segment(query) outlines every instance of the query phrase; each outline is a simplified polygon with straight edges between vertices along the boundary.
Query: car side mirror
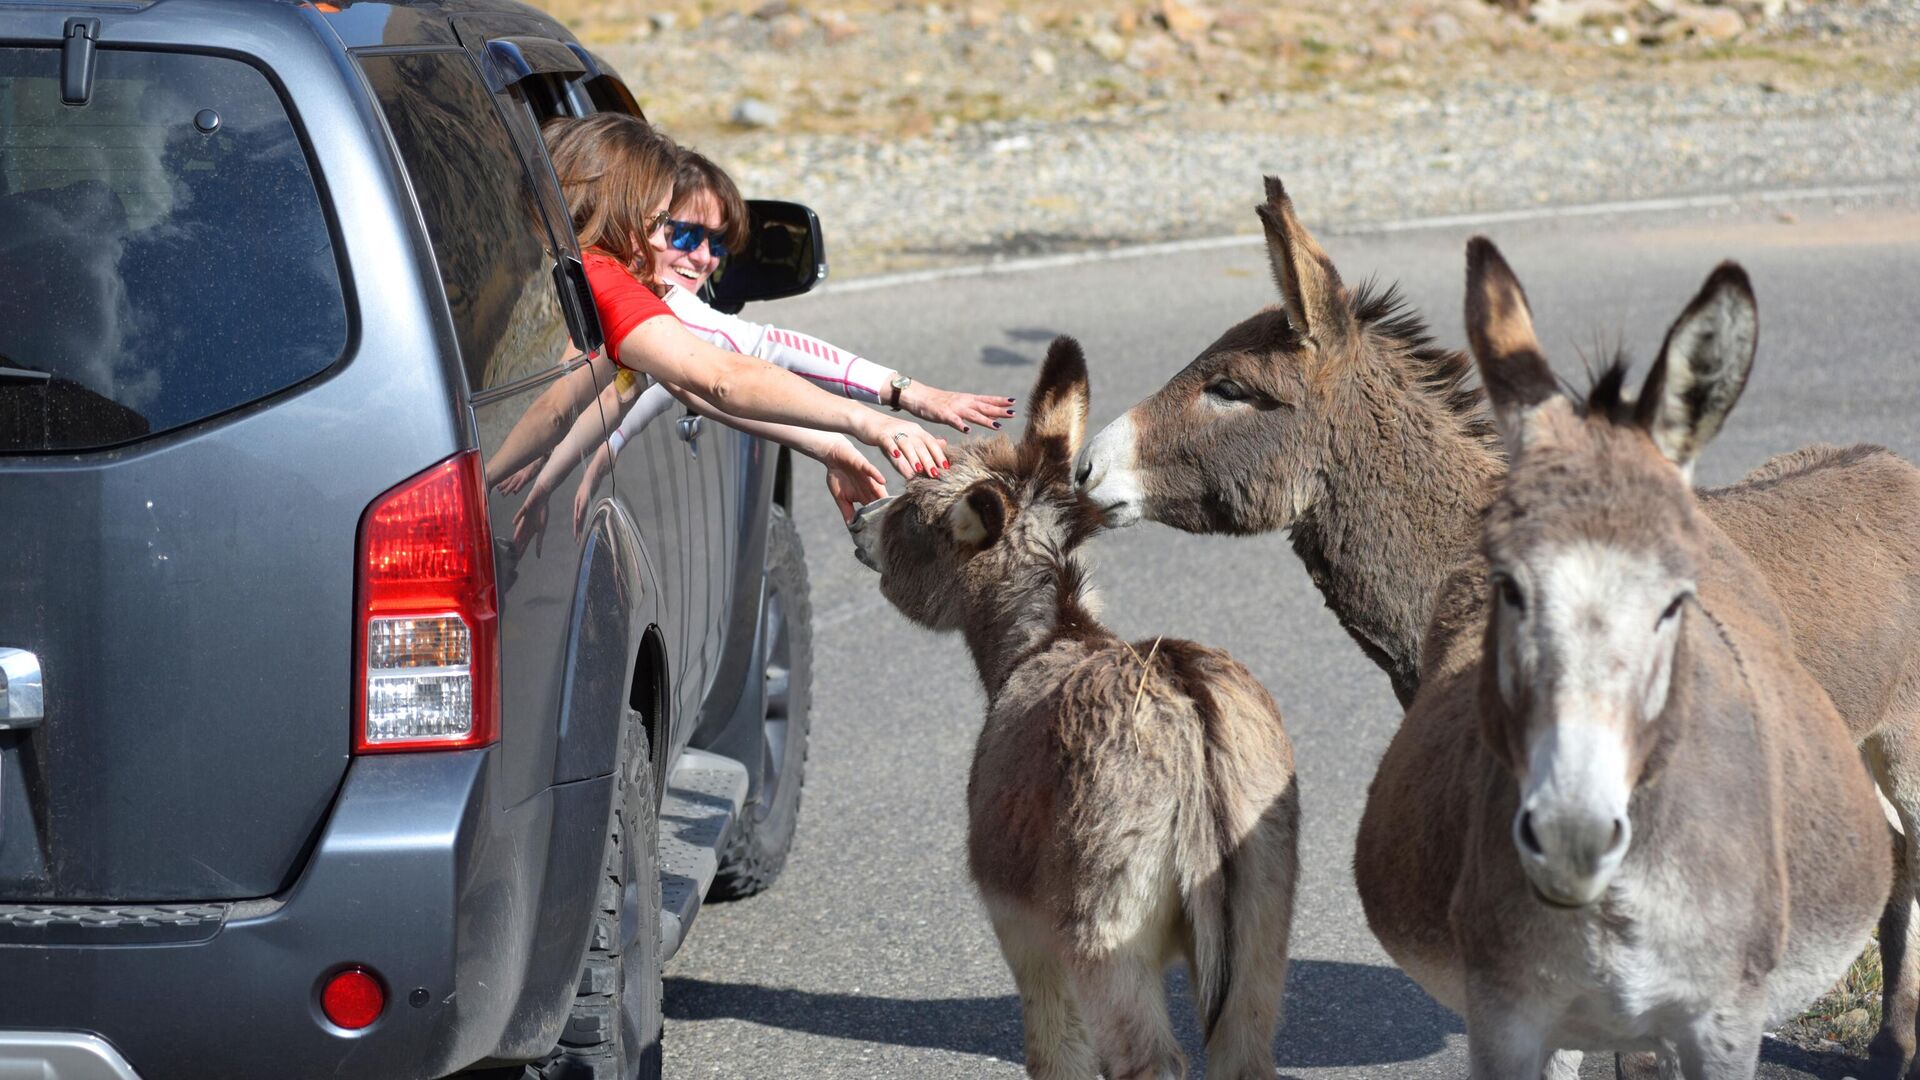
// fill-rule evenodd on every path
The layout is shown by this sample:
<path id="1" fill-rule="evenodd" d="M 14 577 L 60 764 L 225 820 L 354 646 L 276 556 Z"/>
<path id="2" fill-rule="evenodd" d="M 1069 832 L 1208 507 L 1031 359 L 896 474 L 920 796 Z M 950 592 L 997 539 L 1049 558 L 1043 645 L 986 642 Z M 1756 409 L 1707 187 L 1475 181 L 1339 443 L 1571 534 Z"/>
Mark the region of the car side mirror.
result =
<path id="1" fill-rule="evenodd" d="M 804 294 L 827 277 L 828 268 L 820 225 L 815 212 L 802 204 L 771 200 L 748 200 L 749 237 L 744 250 L 731 254 L 723 267 L 708 281 L 709 303 L 720 312 L 736 313 L 748 302 L 769 300 Z"/>

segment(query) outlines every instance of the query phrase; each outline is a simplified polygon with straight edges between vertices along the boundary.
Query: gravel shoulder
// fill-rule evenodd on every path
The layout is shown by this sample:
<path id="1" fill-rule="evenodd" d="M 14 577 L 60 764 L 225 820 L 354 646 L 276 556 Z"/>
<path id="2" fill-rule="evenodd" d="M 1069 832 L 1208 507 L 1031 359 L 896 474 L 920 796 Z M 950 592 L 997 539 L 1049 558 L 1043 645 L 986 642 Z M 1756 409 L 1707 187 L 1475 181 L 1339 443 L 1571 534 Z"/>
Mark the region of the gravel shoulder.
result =
<path id="1" fill-rule="evenodd" d="M 1278 175 L 1308 199 L 1322 228 L 1443 213 L 1920 178 L 1920 2 L 1914 0 L 1686 4 L 1673 0 L 1535 0 L 1525 15 L 1476 0 L 1305 2 L 1204 8 L 1165 0 L 1130 7 L 1071 0 L 941 6 L 851 0 L 836 8 L 731 0 L 641 11 L 596 0 L 545 0 L 630 81 L 655 121 L 732 168 L 749 195 L 799 199 L 821 213 L 836 278 L 1258 230 L 1252 211 L 1262 173 Z"/>

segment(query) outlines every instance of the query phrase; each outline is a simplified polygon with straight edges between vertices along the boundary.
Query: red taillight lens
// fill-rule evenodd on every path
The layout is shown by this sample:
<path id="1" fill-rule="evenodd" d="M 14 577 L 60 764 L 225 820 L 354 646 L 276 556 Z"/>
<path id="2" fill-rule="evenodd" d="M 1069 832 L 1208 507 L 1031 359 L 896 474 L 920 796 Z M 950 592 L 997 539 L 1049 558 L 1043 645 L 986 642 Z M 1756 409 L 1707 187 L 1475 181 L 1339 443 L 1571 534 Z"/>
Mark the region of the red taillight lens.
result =
<path id="1" fill-rule="evenodd" d="M 322 1010 L 328 1021 L 341 1028 L 358 1031 L 371 1025 L 383 1011 L 385 1002 L 384 991 L 378 979 L 367 969 L 355 967 L 341 971 L 330 978 L 323 987 L 321 995 Z"/>
<path id="2" fill-rule="evenodd" d="M 462 748 L 487 745 L 496 740 L 498 666 L 494 569 L 481 463 L 476 451 L 454 456 L 379 497 L 361 520 L 357 577 L 355 723 L 355 752 Z"/>

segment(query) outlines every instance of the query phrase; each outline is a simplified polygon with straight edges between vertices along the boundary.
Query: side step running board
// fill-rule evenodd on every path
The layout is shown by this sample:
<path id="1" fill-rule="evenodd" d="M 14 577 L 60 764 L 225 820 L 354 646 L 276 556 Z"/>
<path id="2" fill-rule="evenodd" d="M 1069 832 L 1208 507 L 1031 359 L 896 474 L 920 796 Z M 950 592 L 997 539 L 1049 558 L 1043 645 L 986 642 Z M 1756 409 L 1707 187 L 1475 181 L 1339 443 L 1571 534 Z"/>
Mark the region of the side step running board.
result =
<path id="1" fill-rule="evenodd" d="M 744 764 L 703 750 L 685 750 L 673 765 L 659 814 L 659 855 L 662 899 L 660 960 L 663 965 L 678 951 L 718 870 L 718 854 L 727 841 L 747 798 L 750 783 Z"/>

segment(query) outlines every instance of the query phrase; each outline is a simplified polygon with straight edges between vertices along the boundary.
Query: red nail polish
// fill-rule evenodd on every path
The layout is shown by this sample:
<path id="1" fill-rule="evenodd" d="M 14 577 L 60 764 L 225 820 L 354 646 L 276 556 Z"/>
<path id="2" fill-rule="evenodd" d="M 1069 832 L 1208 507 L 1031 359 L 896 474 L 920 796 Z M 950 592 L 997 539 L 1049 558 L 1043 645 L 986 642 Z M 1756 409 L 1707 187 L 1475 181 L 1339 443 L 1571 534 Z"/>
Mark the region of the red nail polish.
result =
<path id="1" fill-rule="evenodd" d="M 892 451 L 892 456 L 897 457 L 901 456 L 901 451 L 897 449 Z"/>
<path id="2" fill-rule="evenodd" d="M 943 460 L 941 463 L 941 468 L 949 468 L 951 464 L 947 461 Z"/>

